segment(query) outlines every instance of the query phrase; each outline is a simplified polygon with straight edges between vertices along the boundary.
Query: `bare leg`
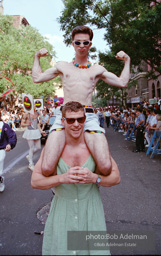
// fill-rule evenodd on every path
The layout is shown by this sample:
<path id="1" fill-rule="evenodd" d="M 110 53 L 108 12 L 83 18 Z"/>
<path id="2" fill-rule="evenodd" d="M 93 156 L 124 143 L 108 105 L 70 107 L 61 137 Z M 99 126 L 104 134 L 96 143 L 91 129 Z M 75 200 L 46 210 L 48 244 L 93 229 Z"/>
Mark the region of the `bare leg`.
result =
<path id="1" fill-rule="evenodd" d="M 106 139 L 104 134 L 95 133 L 91 133 L 85 132 L 85 140 L 88 147 L 96 163 L 98 171 L 104 175 L 108 175 L 111 171 L 111 155 L 110 155 L 108 143 Z"/>
<path id="2" fill-rule="evenodd" d="M 45 176 L 49 176 L 53 174 L 55 172 L 57 164 L 63 150 L 65 143 L 65 134 L 64 130 L 60 131 L 54 131 L 50 133 L 47 140 L 45 145 L 43 154 L 42 159 L 42 174 Z"/>

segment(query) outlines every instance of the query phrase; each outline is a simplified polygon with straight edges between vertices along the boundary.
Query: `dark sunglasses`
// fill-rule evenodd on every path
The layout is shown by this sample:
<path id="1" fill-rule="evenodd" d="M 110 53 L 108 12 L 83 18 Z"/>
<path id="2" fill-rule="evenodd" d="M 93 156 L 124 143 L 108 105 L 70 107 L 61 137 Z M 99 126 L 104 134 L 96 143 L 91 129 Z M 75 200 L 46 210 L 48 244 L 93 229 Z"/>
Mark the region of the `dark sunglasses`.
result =
<path id="1" fill-rule="evenodd" d="M 72 41 L 76 44 L 74 45 L 80 45 L 81 43 L 81 42 L 86 46 L 90 44 L 92 42 L 90 41 Z"/>
<path id="2" fill-rule="evenodd" d="M 85 115 L 84 117 L 76 118 L 64 118 L 64 117 L 62 118 L 66 120 L 68 124 L 71 124 L 75 123 L 76 119 L 78 123 L 84 123 L 86 118 Z"/>

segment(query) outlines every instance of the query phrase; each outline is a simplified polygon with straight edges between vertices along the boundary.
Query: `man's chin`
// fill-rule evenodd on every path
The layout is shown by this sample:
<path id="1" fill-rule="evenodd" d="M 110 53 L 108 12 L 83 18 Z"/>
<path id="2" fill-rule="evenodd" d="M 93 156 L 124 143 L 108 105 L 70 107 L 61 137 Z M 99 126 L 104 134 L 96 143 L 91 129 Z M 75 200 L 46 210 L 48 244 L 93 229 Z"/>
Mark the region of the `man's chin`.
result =
<path id="1" fill-rule="evenodd" d="M 76 138 L 80 136 L 81 132 L 81 130 L 73 130 L 72 132 L 72 136 Z"/>

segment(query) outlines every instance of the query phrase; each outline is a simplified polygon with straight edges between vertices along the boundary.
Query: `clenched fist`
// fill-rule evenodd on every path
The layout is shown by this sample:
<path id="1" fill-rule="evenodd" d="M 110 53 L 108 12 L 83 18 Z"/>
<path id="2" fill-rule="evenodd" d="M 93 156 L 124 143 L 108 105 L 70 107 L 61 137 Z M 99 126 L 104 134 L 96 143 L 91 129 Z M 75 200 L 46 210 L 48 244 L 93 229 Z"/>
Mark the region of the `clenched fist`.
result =
<path id="1" fill-rule="evenodd" d="M 126 61 L 127 60 L 129 59 L 130 61 L 130 57 L 123 51 L 119 51 L 116 55 L 116 58 L 122 60 Z"/>
<path id="2" fill-rule="evenodd" d="M 38 57 L 43 57 L 48 56 L 48 50 L 44 48 L 43 48 L 39 50 L 36 54 Z"/>

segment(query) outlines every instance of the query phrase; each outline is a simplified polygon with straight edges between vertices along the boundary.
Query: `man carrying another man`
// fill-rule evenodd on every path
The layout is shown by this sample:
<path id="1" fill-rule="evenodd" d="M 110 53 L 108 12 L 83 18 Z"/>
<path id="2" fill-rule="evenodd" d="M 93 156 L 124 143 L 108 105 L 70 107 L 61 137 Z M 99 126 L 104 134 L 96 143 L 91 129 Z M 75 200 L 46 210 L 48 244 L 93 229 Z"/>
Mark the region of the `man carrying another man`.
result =
<path id="1" fill-rule="evenodd" d="M 49 189 L 55 186 L 55 195 L 50 208 L 50 212 L 45 227 L 43 243 L 43 255 L 70 255 L 76 253 L 76 251 L 71 252 L 71 251 L 67 249 L 67 237 L 68 231 L 106 231 L 106 226 L 103 207 L 99 192 L 98 185 L 109 187 L 120 183 L 120 176 L 118 168 L 112 157 L 112 167 L 108 176 L 101 175 L 95 172 L 96 166 L 93 158 L 86 144 L 83 131 L 86 118 L 83 106 L 78 102 L 67 102 L 62 110 L 62 123 L 65 128 L 65 145 L 62 153 L 57 165 L 57 174 L 49 177 L 44 176 L 41 171 L 43 152 L 41 154 L 40 158 L 35 166 L 34 171 L 32 175 L 31 182 L 32 187 L 38 189 Z M 92 251 L 92 255 L 111 255 L 108 246 L 106 250 L 102 250 Z M 77 251 L 77 255 L 91 255 L 90 249 L 85 251 Z"/>
<path id="2" fill-rule="evenodd" d="M 106 175 L 110 173 L 111 167 L 111 159 L 107 141 L 104 135 L 105 131 L 104 129 L 100 127 L 96 116 L 93 110 L 90 106 L 92 106 L 92 94 L 99 79 L 101 79 L 108 84 L 122 88 L 127 86 L 128 84 L 130 72 L 130 57 L 121 50 L 115 57 L 125 62 L 124 67 L 120 77 L 118 77 L 112 73 L 107 71 L 103 66 L 97 65 L 92 66 L 90 62 L 87 59 L 89 50 L 92 45 L 93 32 L 88 26 L 78 26 L 72 30 L 72 42 L 76 55 L 71 63 L 60 61 L 53 67 L 43 72 L 40 65 L 40 58 L 48 55 L 48 51 L 44 49 L 39 50 L 35 55 L 34 63 L 32 72 L 33 82 L 38 83 L 45 82 L 55 78 L 55 77 L 60 76 L 63 85 L 64 95 L 64 104 L 72 100 L 80 102 L 82 105 L 87 106 L 86 111 L 85 136 L 85 140 L 92 155 L 96 163 L 98 169 L 101 173 Z M 55 121 L 53 128 L 54 132 L 50 133 L 46 143 L 45 149 L 42 156 L 42 171 L 45 176 L 53 174 L 56 169 L 56 166 L 65 144 L 65 134 L 63 130 L 64 128 L 61 123 L 61 111 Z"/>

